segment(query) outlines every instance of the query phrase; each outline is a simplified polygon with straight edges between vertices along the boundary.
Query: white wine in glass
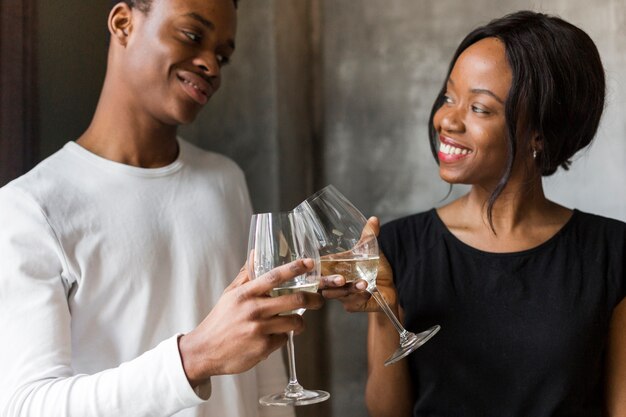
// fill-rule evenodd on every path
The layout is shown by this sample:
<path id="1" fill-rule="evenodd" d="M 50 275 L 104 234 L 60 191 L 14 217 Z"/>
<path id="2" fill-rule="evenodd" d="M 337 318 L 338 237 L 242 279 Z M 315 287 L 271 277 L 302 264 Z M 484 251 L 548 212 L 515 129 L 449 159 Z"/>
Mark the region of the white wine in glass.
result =
<path id="1" fill-rule="evenodd" d="M 331 254 L 320 258 L 322 271 L 323 275 L 339 274 L 343 276 L 348 284 L 361 278 L 369 283 L 375 282 L 377 274 L 379 260 L 379 256 L 366 257 L 350 256 L 344 259 L 336 257 L 334 259 Z"/>
<path id="2" fill-rule="evenodd" d="M 269 294 L 272 298 L 303 291 L 310 292 L 317 292 L 320 278 L 319 254 L 311 232 L 307 230 L 308 225 L 301 219 L 300 215 L 291 213 L 265 213 L 253 215 L 251 221 L 248 250 L 248 272 L 252 280 L 259 277 L 275 268 L 298 259 L 311 258 L 316 266 L 310 271 L 272 289 Z M 293 330 L 288 335 L 287 351 L 288 353 L 289 381 L 284 391 L 262 397 L 259 401 L 262 405 L 271 406 L 297 406 L 318 403 L 326 400 L 331 396 L 328 392 L 320 390 L 308 390 L 303 388 L 297 380 L 294 351 Z M 299 309 L 292 311 L 284 311 L 281 315 L 296 314 L 302 315 L 306 309 Z"/>
<path id="3" fill-rule="evenodd" d="M 339 274 L 344 276 L 347 282 L 363 279 L 368 283 L 367 290 L 372 296 L 393 324 L 400 336 L 400 346 L 385 362 L 386 366 L 397 362 L 424 344 L 439 331 L 441 326 L 437 325 L 417 334 L 407 331 L 395 316 L 376 286 L 379 257 L 379 250 L 376 235 L 367 225 L 367 220 L 355 206 L 332 185 L 328 185 L 304 201 L 293 210 L 301 215 L 315 235 L 318 245 L 323 275 Z"/>

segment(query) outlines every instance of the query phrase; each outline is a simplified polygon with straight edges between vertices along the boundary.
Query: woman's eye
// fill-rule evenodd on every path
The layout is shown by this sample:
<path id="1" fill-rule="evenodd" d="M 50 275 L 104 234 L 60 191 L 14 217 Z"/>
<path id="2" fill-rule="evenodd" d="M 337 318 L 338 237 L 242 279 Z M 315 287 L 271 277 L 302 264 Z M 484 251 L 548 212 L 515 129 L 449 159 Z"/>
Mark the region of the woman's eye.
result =
<path id="1" fill-rule="evenodd" d="M 185 30 L 184 34 L 192 41 L 195 42 L 200 42 L 202 38 L 201 36 L 195 33 L 191 32 L 186 32 Z"/>
<path id="2" fill-rule="evenodd" d="M 487 114 L 490 113 L 486 110 L 482 108 L 476 106 L 472 106 L 472 111 L 476 113 L 483 114 Z"/>
<path id="3" fill-rule="evenodd" d="M 444 95 L 443 98 L 444 102 L 447 103 L 452 103 L 452 100 L 448 95 Z"/>

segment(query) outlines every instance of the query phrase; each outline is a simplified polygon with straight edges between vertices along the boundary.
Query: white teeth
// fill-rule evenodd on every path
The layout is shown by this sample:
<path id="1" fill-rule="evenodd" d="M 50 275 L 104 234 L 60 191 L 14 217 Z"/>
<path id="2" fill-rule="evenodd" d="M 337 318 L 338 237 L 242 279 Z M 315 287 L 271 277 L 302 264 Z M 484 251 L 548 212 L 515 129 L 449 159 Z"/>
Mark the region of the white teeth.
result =
<path id="1" fill-rule="evenodd" d="M 183 82 L 191 86 L 195 89 L 200 91 L 199 87 L 196 85 L 187 80 L 183 80 Z"/>
<path id="2" fill-rule="evenodd" d="M 440 142 L 440 147 L 439 149 L 442 153 L 450 155 L 466 155 L 470 153 L 471 153 L 471 151 L 467 149 L 463 149 L 452 146 L 451 145 Z"/>

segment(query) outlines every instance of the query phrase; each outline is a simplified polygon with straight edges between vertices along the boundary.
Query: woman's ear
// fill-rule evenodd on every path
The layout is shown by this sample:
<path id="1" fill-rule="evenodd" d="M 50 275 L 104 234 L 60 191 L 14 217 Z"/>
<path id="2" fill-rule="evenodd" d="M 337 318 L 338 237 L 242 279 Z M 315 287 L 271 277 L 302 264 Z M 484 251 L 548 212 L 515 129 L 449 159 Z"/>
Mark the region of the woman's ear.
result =
<path id="1" fill-rule="evenodd" d="M 542 156 L 544 151 L 544 142 L 542 138 L 538 134 L 534 134 L 530 142 L 530 153 L 534 162 L 536 167 L 538 162 L 544 160 Z"/>
<path id="2" fill-rule="evenodd" d="M 531 146 L 533 150 L 534 151 L 538 153 L 542 153 L 544 149 L 544 143 L 542 138 L 537 134 L 536 133 L 531 141 Z"/>
<path id="3" fill-rule="evenodd" d="M 125 47 L 128 41 L 128 37 L 132 29 L 132 14 L 133 12 L 130 6 L 124 2 L 120 2 L 114 6 L 109 15 L 108 22 L 108 27 L 112 40 L 116 40 Z"/>

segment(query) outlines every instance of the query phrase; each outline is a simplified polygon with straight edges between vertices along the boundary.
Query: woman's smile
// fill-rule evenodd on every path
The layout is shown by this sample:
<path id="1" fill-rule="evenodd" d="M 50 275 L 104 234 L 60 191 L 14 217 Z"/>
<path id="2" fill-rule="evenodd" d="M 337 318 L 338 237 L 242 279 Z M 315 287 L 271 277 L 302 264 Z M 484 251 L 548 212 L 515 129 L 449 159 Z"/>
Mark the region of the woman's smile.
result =
<path id="1" fill-rule="evenodd" d="M 448 163 L 457 161 L 464 158 L 473 153 L 472 150 L 459 144 L 448 138 L 440 135 L 440 143 L 438 155 L 440 162 L 444 163 Z"/>

